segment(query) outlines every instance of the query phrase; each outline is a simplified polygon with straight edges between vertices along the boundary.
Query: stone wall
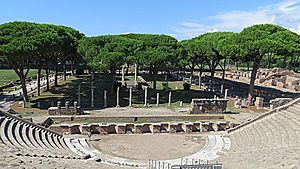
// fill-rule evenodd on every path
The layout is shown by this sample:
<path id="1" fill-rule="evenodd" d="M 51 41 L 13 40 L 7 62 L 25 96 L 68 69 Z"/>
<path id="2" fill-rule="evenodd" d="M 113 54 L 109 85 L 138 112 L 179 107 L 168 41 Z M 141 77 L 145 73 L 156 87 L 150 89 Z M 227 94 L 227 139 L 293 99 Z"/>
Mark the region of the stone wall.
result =
<path id="1" fill-rule="evenodd" d="M 213 122 L 205 121 L 207 122 L 201 121 L 203 122 L 183 122 L 161 123 L 143 123 L 139 124 L 129 123 L 124 123 L 120 124 L 116 123 L 105 123 L 83 124 L 55 124 L 50 126 L 50 129 L 63 134 L 88 134 L 88 133 L 105 135 L 110 134 L 132 134 L 155 133 L 184 133 L 201 132 L 220 131 L 224 131 L 228 129 L 234 125 L 226 121 L 222 122 Z"/>
<path id="2" fill-rule="evenodd" d="M 51 115 L 79 115 L 83 113 L 81 111 L 80 108 L 72 107 L 67 107 L 69 108 L 63 107 L 50 107 L 48 110 L 48 114 Z"/>
<path id="3" fill-rule="evenodd" d="M 224 115 L 198 115 L 194 114 L 196 115 L 160 115 L 152 116 L 154 115 L 149 116 L 145 115 L 135 116 L 114 116 L 116 117 L 108 116 L 95 116 L 83 115 L 77 116 L 49 116 L 53 121 L 53 122 L 57 124 L 60 123 L 64 123 L 74 121 L 92 121 L 96 123 L 158 123 L 166 121 L 191 121 L 212 120 L 222 120 L 224 119 Z"/>
<path id="4" fill-rule="evenodd" d="M 274 109 L 283 105 L 284 105 L 293 100 L 292 98 L 277 98 L 273 100 L 270 100 L 270 110 Z"/>
<path id="5" fill-rule="evenodd" d="M 287 70 L 280 68 L 274 68 L 272 69 L 259 69 L 256 76 L 255 84 L 265 86 L 271 86 L 278 89 L 284 89 L 290 91 L 300 91 L 300 74 Z M 251 72 L 249 71 L 226 71 L 225 74 L 225 78 L 228 79 L 237 81 L 242 82 L 249 83 L 250 81 L 251 76 Z M 216 77 L 222 77 L 222 73 L 218 72 L 216 72 Z"/>
<path id="6" fill-rule="evenodd" d="M 216 98 L 218 99 L 192 99 L 191 105 L 192 107 L 191 114 L 222 114 L 226 112 L 227 102 L 230 100 L 226 99 L 220 99 Z"/>

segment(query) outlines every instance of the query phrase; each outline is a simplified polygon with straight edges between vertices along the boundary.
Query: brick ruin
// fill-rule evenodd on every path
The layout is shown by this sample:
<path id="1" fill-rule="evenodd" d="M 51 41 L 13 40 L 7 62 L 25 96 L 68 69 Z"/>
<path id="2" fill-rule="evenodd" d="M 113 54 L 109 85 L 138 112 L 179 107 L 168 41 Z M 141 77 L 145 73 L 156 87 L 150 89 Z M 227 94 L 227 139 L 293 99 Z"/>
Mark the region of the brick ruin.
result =
<path id="1" fill-rule="evenodd" d="M 227 102 L 230 100 L 226 99 L 214 98 L 216 99 L 192 99 L 191 105 L 192 107 L 190 114 L 222 114 L 226 112 Z"/>
<path id="2" fill-rule="evenodd" d="M 300 74 L 298 73 L 280 68 L 275 68 L 271 69 L 259 69 L 256 76 L 255 84 L 257 85 L 274 87 L 275 88 L 281 90 L 292 91 L 290 92 L 300 91 Z M 226 71 L 225 76 L 226 79 L 228 79 L 241 82 L 248 83 L 250 82 L 251 75 L 251 71 Z M 222 77 L 222 72 L 217 72 L 216 75 L 218 77 Z"/>

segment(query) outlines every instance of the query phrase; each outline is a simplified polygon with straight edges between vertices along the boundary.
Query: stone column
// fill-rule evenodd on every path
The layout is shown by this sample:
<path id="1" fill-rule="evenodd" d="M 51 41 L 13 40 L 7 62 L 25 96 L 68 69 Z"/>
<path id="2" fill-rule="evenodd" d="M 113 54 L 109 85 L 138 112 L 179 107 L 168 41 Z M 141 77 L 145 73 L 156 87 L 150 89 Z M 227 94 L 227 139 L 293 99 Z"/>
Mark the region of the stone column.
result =
<path id="1" fill-rule="evenodd" d="M 224 98 L 227 99 L 228 93 L 228 89 L 225 89 L 225 91 Z"/>
<path id="2" fill-rule="evenodd" d="M 132 88 L 130 88 L 129 91 L 129 107 L 133 106 L 132 105 Z"/>
<path id="3" fill-rule="evenodd" d="M 198 75 L 199 79 L 199 85 L 198 83 L 200 89 L 201 87 L 201 76 L 199 71 Z"/>
<path id="4" fill-rule="evenodd" d="M 62 108 L 61 107 L 61 102 L 59 101 L 58 100 L 57 105 L 58 109 Z"/>
<path id="5" fill-rule="evenodd" d="M 91 92 L 91 108 L 94 108 L 94 87 L 92 83 Z"/>
<path id="6" fill-rule="evenodd" d="M 78 104 L 75 100 L 74 103 L 74 109 L 77 109 Z"/>
<path id="7" fill-rule="evenodd" d="M 161 94 L 157 93 L 157 95 L 156 106 L 159 106 L 159 95 Z"/>
<path id="8" fill-rule="evenodd" d="M 135 63 L 135 71 L 134 82 L 136 86 L 137 84 L 137 63 Z"/>
<path id="9" fill-rule="evenodd" d="M 225 85 L 221 84 L 220 89 L 221 94 L 223 94 L 224 86 Z"/>
<path id="10" fill-rule="evenodd" d="M 105 89 L 104 94 L 104 107 L 107 107 L 107 91 Z"/>
<path id="11" fill-rule="evenodd" d="M 124 64 L 122 67 L 122 85 L 125 85 L 125 77 L 124 68 Z"/>
<path id="12" fill-rule="evenodd" d="M 144 107 L 148 106 L 147 105 L 147 96 L 148 92 L 147 94 L 148 88 L 146 85 L 145 90 L 145 96 L 144 100 L 145 104 L 144 102 Z"/>
<path id="13" fill-rule="evenodd" d="M 65 104 L 65 108 L 68 109 L 69 109 L 69 101 L 66 101 Z"/>
<path id="14" fill-rule="evenodd" d="M 82 105 L 81 104 L 81 90 L 80 92 L 81 86 L 79 84 L 78 88 L 78 92 L 77 95 L 78 93 L 78 98 L 77 103 L 78 101 L 78 106 Z"/>
<path id="15" fill-rule="evenodd" d="M 256 97 L 255 105 L 257 109 L 262 109 L 263 107 L 263 102 L 264 98 L 262 97 Z"/>
<path id="16" fill-rule="evenodd" d="M 119 92 L 120 88 L 118 86 L 117 91 L 117 96 L 116 100 L 117 98 L 117 103 L 116 107 L 120 107 L 119 102 Z"/>
<path id="17" fill-rule="evenodd" d="M 171 97 L 172 93 L 170 91 L 169 93 L 169 97 L 168 106 L 171 106 Z"/>

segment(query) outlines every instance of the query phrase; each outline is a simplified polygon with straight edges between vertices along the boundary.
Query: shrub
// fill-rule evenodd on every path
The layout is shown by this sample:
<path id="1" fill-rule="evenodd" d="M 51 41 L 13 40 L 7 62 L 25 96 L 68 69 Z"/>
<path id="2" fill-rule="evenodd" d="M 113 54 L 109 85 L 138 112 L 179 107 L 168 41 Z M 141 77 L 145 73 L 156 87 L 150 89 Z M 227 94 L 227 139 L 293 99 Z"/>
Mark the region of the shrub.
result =
<path id="1" fill-rule="evenodd" d="M 191 85 L 188 83 L 184 83 L 183 86 L 184 90 L 190 90 Z"/>

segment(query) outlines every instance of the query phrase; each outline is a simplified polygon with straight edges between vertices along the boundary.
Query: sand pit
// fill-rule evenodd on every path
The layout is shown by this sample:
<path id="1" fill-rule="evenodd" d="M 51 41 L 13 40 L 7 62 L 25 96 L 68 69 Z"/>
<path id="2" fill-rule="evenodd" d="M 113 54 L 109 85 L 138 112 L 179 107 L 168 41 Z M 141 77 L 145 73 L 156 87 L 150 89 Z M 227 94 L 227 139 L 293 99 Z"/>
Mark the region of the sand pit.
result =
<path id="1" fill-rule="evenodd" d="M 96 148 L 103 152 L 111 155 L 130 159 L 145 160 L 151 159 L 156 160 L 162 160 L 178 158 L 189 155 L 198 151 L 205 145 L 205 136 L 198 134 L 145 134 L 141 135 L 112 135 L 100 136 L 100 140 L 94 139 L 97 141 L 91 141 L 91 144 Z"/>

